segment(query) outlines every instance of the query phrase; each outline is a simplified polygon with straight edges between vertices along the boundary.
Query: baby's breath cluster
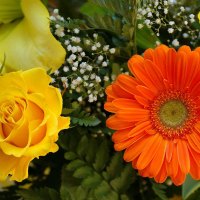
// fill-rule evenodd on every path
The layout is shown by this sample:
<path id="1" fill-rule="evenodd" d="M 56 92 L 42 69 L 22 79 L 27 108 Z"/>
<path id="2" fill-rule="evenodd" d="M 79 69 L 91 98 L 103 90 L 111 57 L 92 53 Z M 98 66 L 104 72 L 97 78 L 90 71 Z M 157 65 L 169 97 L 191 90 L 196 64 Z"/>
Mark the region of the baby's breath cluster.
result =
<path id="1" fill-rule="evenodd" d="M 90 103 L 95 102 L 100 98 L 104 97 L 104 91 L 106 82 L 110 81 L 109 75 L 109 59 L 112 54 L 115 54 L 115 48 L 110 47 L 98 33 L 92 32 L 92 33 L 82 29 L 75 24 L 73 20 L 69 18 L 65 20 L 60 16 L 58 10 L 56 9 L 51 17 L 53 24 L 53 31 L 54 33 L 62 43 L 67 52 L 67 56 L 64 65 L 58 70 L 52 73 L 52 83 L 58 84 L 61 90 L 67 90 L 77 101 L 82 102 L 86 101 Z"/>
<path id="2" fill-rule="evenodd" d="M 138 29 L 141 29 L 146 26 L 154 31 L 156 35 L 162 39 L 163 36 L 164 40 L 168 37 L 167 43 L 174 47 L 178 47 L 182 44 L 180 40 L 183 40 L 185 45 L 188 41 L 188 45 L 192 46 L 196 45 L 199 34 L 199 29 L 195 27 L 195 23 L 198 23 L 197 13 L 192 13 L 191 9 L 187 7 L 181 6 L 179 5 L 178 1 L 166 0 L 155 0 L 150 3 L 145 5 L 138 9 L 138 14 L 137 16 L 139 20 Z"/>

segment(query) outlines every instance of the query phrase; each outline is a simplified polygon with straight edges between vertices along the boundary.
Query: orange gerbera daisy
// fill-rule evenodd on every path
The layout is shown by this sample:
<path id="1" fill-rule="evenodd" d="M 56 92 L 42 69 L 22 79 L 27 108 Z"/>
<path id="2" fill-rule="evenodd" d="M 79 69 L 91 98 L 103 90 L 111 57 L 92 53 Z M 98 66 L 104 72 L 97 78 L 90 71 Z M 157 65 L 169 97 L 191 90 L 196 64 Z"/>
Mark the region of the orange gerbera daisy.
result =
<path id="1" fill-rule="evenodd" d="M 115 150 L 120 151 L 125 149 L 124 160 L 128 162 L 132 162 L 132 166 L 138 170 L 141 176 L 153 178 L 160 183 L 164 182 L 169 175 L 175 185 L 180 185 L 185 181 L 186 174 L 190 173 L 194 179 L 200 179 L 200 47 L 193 51 L 187 46 L 183 46 L 177 51 L 164 45 L 161 45 L 154 49 L 147 49 L 144 53 L 144 57 L 135 54 L 128 62 L 129 69 L 134 77 L 128 75 L 122 74 L 118 76 L 115 82 L 106 88 L 107 100 L 105 104 L 105 109 L 110 112 L 115 113 L 107 121 L 107 126 L 112 129 L 116 130 L 112 137 L 114 144 Z"/>

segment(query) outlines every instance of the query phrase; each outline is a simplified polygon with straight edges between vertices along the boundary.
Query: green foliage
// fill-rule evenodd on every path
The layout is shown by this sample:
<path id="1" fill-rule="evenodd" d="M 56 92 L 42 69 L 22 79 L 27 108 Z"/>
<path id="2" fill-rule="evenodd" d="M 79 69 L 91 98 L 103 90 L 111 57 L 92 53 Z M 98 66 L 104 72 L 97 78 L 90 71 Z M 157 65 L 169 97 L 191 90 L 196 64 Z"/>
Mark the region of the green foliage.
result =
<path id="1" fill-rule="evenodd" d="M 192 179 L 193 178 L 189 175 L 187 175 L 186 181 L 184 183 L 182 189 L 182 194 L 183 200 L 195 200 L 200 198 L 200 181 L 199 181 Z"/>
<path id="2" fill-rule="evenodd" d="M 85 15 L 86 15 L 90 25 L 93 28 L 101 30 L 106 31 L 112 34 L 112 41 L 115 46 L 120 48 L 120 55 L 126 55 L 130 56 L 137 51 L 136 46 L 140 48 L 144 49 L 152 47 L 155 47 L 156 41 L 159 41 L 158 37 L 154 33 L 151 29 L 146 27 L 142 29 L 138 29 L 137 24 L 141 21 L 137 21 L 136 17 L 137 15 L 137 10 L 138 4 L 142 4 L 146 2 L 139 1 L 133 0 L 134 1 L 128 0 L 90 0 L 81 7 L 80 12 Z"/>
<path id="3" fill-rule="evenodd" d="M 65 196 L 68 195 L 70 200 L 85 200 L 89 199 L 96 200 L 120 200 L 122 196 L 125 199 L 129 199 L 126 192 L 130 187 L 134 180 L 134 174 L 131 165 L 126 164 L 125 167 L 122 161 L 122 153 L 114 153 L 110 152 L 110 142 L 105 138 L 91 138 L 85 135 L 79 139 L 76 145 L 76 148 L 73 148 L 74 145 L 69 144 L 70 143 L 74 143 L 74 139 L 70 136 L 68 138 L 68 144 L 64 145 L 62 146 L 68 151 L 64 154 L 69 163 L 63 169 L 62 173 L 62 177 L 61 196 Z M 77 133 L 74 137 L 78 137 Z"/>
<path id="4" fill-rule="evenodd" d="M 73 124 L 77 124 L 81 126 L 98 126 L 96 125 L 100 124 L 101 121 L 96 117 L 95 116 L 91 116 L 89 113 L 85 113 L 83 110 L 79 115 L 78 117 L 71 117 L 71 121 Z"/>
<path id="5" fill-rule="evenodd" d="M 22 196 L 24 200 L 46 200 L 44 199 L 53 200 L 60 200 L 60 196 L 58 192 L 55 190 L 51 188 L 43 187 L 45 188 L 36 189 L 32 190 L 28 189 L 30 190 L 19 190 L 18 193 Z"/>
<path id="6" fill-rule="evenodd" d="M 165 191 L 167 187 L 163 184 L 159 184 L 154 182 L 152 182 L 152 188 L 156 195 L 162 200 L 168 200 L 168 197 L 166 195 L 166 191 Z"/>
<path id="7" fill-rule="evenodd" d="M 91 27 L 101 31 L 105 31 L 111 34 L 112 36 L 112 41 L 117 47 L 120 43 L 121 51 L 126 51 L 124 52 L 129 53 L 133 51 L 136 51 L 135 44 L 136 46 L 135 39 L 136 15 L 137 1 L 135 0 L 89 0 L 88 2 L 84 4 L 80 10 L 82 14 L 86 15 L 88 20 Z"/>

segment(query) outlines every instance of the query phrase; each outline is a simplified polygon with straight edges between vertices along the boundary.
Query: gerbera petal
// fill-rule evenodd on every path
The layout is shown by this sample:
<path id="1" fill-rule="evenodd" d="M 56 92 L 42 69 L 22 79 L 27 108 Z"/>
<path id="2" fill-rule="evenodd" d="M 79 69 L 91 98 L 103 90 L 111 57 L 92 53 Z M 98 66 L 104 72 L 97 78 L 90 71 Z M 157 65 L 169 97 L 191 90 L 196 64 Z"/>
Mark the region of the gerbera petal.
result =
<path id="1" fill-rule="evenodd" d="M 150 164 L 148 169 L 149 171 L 149 175 L 153 177 L 157 176 L 162 166 L 165 161 L 165 156 L 167 144 L 167 142 L 168 141 L 164 140 L 163 139 L 159 134 L 159 139 L 161 142 L 159 148 L 157 148 L 157 151 L 156 151 L 154 156 Z"/>
<path id="2" fill-rule="evenodd" d="M 188 149 L 186 142 L 182 140 L 179 140 L 177 144 L 177 155 L 180 168 L 184 174 L 188 173 L 190 169 L 190 161 Z"/>
<path id="3" fill-rule="evenodd" d="M 113 83 L 112 88 L 113 92 L 116 94 L 117 94 L 118 97 L 121 98 L 134 99 L 134 95 L 124 88 L 119 85 L 115 83 Z"/>
<path id="4" fill-rule="evenodd" d="M 116 131 L 112 136 L 112 138 L 113 142 L 118 143 L 118 142 L 122 142 L 130 138 L 129 136 L 129 132 L 133 129 L 131 128 L 127 128 L 129 129 L 120 130 Z"/>
<path id="5" fill-rule="evenodd" d="M 174 145 L 173 141 L 169 141 L 167 142 L 166 153 L 166 158 L 167 162 L 170 162 L 171 161 L 174 149 Z"/>
<path id="6" fill-rule="evenodd" d="M 159 135 L 157 134 L 150 137 L 149 138 L 147 142 L 145 147 L 144 148 L 137 161 L 137 165 L 136 166 L 138 170 L 144 169 L 151 161 L 154 157 L 156 153 L 159 148 L 162 141 L 159 137 Z"/>
<path id="7" fill-rule="evenodd" d="M 119 85 L 122 88 L 129 93 L 134 95 L 137 94 L 136 86 L 138 85 L 138 82 L 132 77 L 125 74 L 122 74 L 118 76 L 115 82 L 115 84 Z"/>
<path id="8" fill-rule="evenodd" d="M 180 50 L 177 54 L 177 56 L 175 64 L 176 68 L 175 66 L 175 75 L 177 76 L 174 76 L 173 83 L 175 87 L 175 89 L 179 90 L 182 89 L 186 88 L 185 82 L 187 82 L 188 69 L 187 56 L 185 52 L 181 51 Z"/>
<path id="9" fill-rule="evenodd" d="M 165 70 L 165 74 L 163 74 L 165 79 L 167 79 L 169 82 L 170 83 L 172 84 L 174 79 L 174 76 L 175 72 L 174 74 L 175 66 L 176 54 L 177 54 L 175 50 L 172 48 L 170 48 L 167 54 L 166 65 L 167 69 Z"/>
<path id="10" fill-rule="evenodd" d="M 151 122 L 149 121 L 144 121 L 142 122 L 141 122 L 134 127 L 129 133 L 129 137 L 133 137 L 137 134 L 150 129 L 151 127 Z"/>
<path id="11" fill-rule="evenodd" d="M 145 136 L 143 135 L 145 134 L 140 134 L 140 136 L 141 137 L 137 138 L 137 140 L 134 138 L 132 139 L 136 141 L 129 147 L 125 150 L 124 155 L 124 160 L 127 162 L 133 161 L 136 158 L 141 154 L 145 146 L 145 144 L 149 139 L 149 137 Z"/>
<path id="12" fill-rule="evenodd" d="M 145 70 L 150 78 L 151 81 L 154 82 L 154 83 L 160 91 L 164 89 L 163 78 L 163 76 L 161 72 L 158 67 L 159 66 L 156 66 L 153 62 L 149 60 L 145 60 L 144 63 Z M 164 63 L 163 64 L 164 66 Z"/>
<path id="13" fill-rule="evenodd" d="M 111 117 L 107 119 L 106 124 L 109 128 L 116 130 L 120 130 L 132 127 L 134 126 L 134 123 L 130 122 L 123 121 L 125 122 L 121 123 L 121 121 L 118 117 L 114 116 L 111 116 Z"/>
<path id="14" fill-rule="evenodd" d="M 191 48 L 188 46 L 185 45 L 181 46 L 178 50 L 178 52 L 183 52 L 189 54 L 191 52 Z"/>
<path id="15" fill-rule="evenodd" d="M 152 91 L 147 88 L 147 87 L 140 85 L 139 85 L 136 87 L 138 91 L 142 94 L 142 96 L 149 100 L 153 100 L 155 98 L 155 94 L 151 92 Z"/>
<path id="16" fill-rule="evenodd" d="M 142 108 L 140 104 L 135 100 L 122 98 L 120 98 L 113 100 L 112 103 L 116 108 L 121 109 L 129 109 L 134 107 L 135 108 Z"/>
<path id="17" fill-rule="evenodd" d="M 111 101 L 116 98 L 118 98 L 118 96 L 113 92 L 112 85 L 110 85 L 106 88 L 105 93 L 107 94 L 107 98 L 109 98 L 106 100 Z"/>
<path id="18" fill-rule="evenodd" d="M 157 181 L 155 182 L 162 183 L 166 180 L 167 176 L 166 168 L 165 163 L 163 163 L 161 168 L 158 174 L 154 179 Z"/>
<path id="19" fill-rule="evenodd" d="M 132 70 L 135 76 L 146 86 L 151 88 L 152 92 L 155 92 L 153 93 L 157 94 L 158 90 L 154 84 L 149 78 L 144 68 L 144 63 L 140 64 L 136 63 L 134 63 L 132 67 Z"/>
<path id="20" fill-rule="evenodd" d="M 116 113 L 118 110 L 113 104 L 112 102 L 106 102 L 104 105 L 104 109 L 107 111 L 114 113 Z"/>
<path id="21" fill-rule="evenodd" d="M 186 177 L 186 174 L 182 172 L 180 168 L 179 167 L 177 175 L 175 177 L 171 177 L 172 180 L 175 185 L 178 186 L 182 184 L 183 184 L 184 181 Z"/>
<path id="22" fill-rule="evenodd" d="M 129 110 L 125 109 L 127 110 L 120 110 L 116 113 L 116 117 L 120 119 L 121 120 L 128 121 L 126 122 L 131 122 L 143 120 L 147 120 L 149 117 L 149 110 L 142 109 L 138 108 L 130 108 Z"/>
<path id="23" fill-rule="evenodd" d="M 190 155 L 190 162 L 191 164 L 190 169 L 190 173 L 193 179 L 200 179 L 200 175 L 199 164 L 198 166 L 192 155 Z M 199 159 L 200 161 L 200 158 L 198 158 Z"/>

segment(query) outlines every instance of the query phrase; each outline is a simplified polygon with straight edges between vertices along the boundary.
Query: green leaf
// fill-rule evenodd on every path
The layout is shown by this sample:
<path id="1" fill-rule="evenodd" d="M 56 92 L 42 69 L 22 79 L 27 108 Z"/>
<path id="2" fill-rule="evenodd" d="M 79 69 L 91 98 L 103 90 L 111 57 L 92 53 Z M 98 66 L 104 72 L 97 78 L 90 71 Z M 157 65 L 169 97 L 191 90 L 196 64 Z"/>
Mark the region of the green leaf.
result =
<path id="1" fill-rule="evenodd" d="M 79 11 L 83 14 L 88 16 L 93 17 L 97 14 L 99 15 L 103 15 L 101 16 L 108 14 L 110 11 L 104 7 L 101 7 L 96 4 L 92 2 L 86 2 L 80 9 Z"/>
<path id="2" fill-rule="evenodd" d="M 117 153 L 116 152 L 112 158 L 110 163 L 106 169 L 107 171 L 108 176 L 109 174 L 109 179 L 114 179 L 112 178 L 116 177 L 117 172 L 119 174 L 120 174 L 123 168 L 122 159 L 123 159 L 122 157 L 122 153 L 118 153 L 120 152 Z"/>
<path id="3" fill-rule="evenodd" d="M 71 118 L 72 123 L 76 124 L 77 123 L 81 126 L 87 126 L 85 127 L 90 126 L 96 126 L 102 122 L 96 117 L 94 116 L 83 116 L 82 118 L 72 117 Z"/>
<path id="4" fill-rule="evenodd" d="M 150 48 L 154 48 L 156 44 L 156 41 L 160 42 L 159 38 L 158 38 L 150 28 L 147 28 L 146 26 L 141 29 L 137 29 L 136 34 L 136 39 L 137 45 L 141 48 L 145 49 Z"/>
<path id="5" fill-rule="evenodd" d="M 64 154 L 64 158 L 67 160 L 73 160 L 77 158 L 77 157 L 76 153 L 72 152 L 67 152 Z"/>
<path id="6" fill-rule="evenodd" d="M 93 165 L 96 170 L 99 171 L 103 170 L 103 169 L 105 166 L 108 160 L 109 156 L 109 151 L 108 146 L 106 141 L 103 141 L 99 147 L 97 153 L 96 152 L 96 157 L 94 165 Z"/>
<path id="7" fill-rule="evenodd" d="M 134 177 L 133 173 L 133 169 L 132 169 L 131 165 L 126 165 L 122 172 L 121 172 L 120 176 L 112 180 L 110 183 L 113 188 L 120 193 L 124 193 L 128 188 L 126 187 L 129 186 L 133 181 L 133 177 Z"/>
<path id="8" fill-rule="evenodd" d="M 67 169 L 71 171 L 78 169 L 77 168 L 85 165 L 85 162 L 81 160 L 77 159 L 72 161 L 67 165 Z"/>
<path id="9" fill-rule="evenodd" d="M 74 172 L 73 176 L 77 178 L 85 178 L 92 174 L 92 168 L 88 166 L 84 166 L 79 168 Z"/>
<path id="10" fill-rule="evenodd" d="M 82 181 L 82 186 L 86 188 L 93 189 L 95 188 L 101 183 L 102 179 L 100 175 L 96 173 L 94 173 L 94 174 L 86 178 Z"/>
<path id="11" fill-rule="evenodd" d="M 166 190 L 165 192 L 166 186 L 165 185 L 156 183 L 154 182 L 152 182 L 152 188 L 157 196 L 162 200 L 168 200 L 168 197 L 166 195 Z"/>
<path id="12" fill-rule="evenodd" d="M 25 200 L 42 200 L 46 199 L 51 200 L 60 200 L 60 196 L 58 192 L 54 189 L 45 187 L 46 188 L 42 188 L 33 190 L 28 189 L 30 190 L 19 190 L 18 192 L 24 199 Z"/>
<path id="13" fill-rule="evenodd" d="M 193 178 L 189 175 L 187 175 L 186 179 L 182 187 L 182 196 L 184 200 L 191 199 L 198 199 L 193 195 L 199 190 L 200 186 L 200 181 L 199 181 L 192 179 Z M 200 194 L 199 195 L 200 197 Z"/>

